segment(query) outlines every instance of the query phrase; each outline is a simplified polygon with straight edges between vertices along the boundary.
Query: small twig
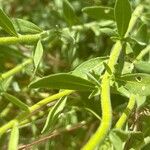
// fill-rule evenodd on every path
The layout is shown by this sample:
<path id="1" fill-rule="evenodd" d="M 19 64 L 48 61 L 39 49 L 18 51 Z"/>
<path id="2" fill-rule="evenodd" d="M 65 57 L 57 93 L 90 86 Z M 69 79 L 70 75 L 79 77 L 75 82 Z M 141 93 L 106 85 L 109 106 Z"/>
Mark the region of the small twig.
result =
<path id="1" fill-rule="evenodd" d="M 71 132 L 88 124 L 90 122 L 83 121 L 69 128 L 65 128 L 53 131 L 53 132 L 47 135 L 35 140 L 35 141 L 32 142 L 32 143 L 21 146 L 20 146 L 18 150 L 28 150 L 26 149 L 30 148 L 35 145 L 40 145 L 38 144 L 43 143 L 52 138 L 54 138 L 60 135 L 64 132 Z"/>

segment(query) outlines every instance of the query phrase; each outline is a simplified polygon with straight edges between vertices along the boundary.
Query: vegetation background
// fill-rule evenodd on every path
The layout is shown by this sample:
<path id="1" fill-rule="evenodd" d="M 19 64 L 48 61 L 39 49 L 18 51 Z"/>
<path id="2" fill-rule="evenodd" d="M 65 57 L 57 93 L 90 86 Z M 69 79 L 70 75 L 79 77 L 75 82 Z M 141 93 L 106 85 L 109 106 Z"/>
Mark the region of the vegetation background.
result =
<path id="1" fill-rule="evenodd" d="M 59 92 L 59 89 L 39 88 L 29 88 L 29 84 L 35 80 L 52 74 L 61 73 L 67 73 L 74 70 L 78 66 L 88 60 L 93 60 L 87 65 L 92 65 L 96 57 L 102 57 L 107 59 L 115 42 L 118 37 L 117 26 L 114 20 L 111 13 L 107 16 L 98 16 L 95 9 L 91 14 L 87 12 L 85 7 L 100 6 L 104 6 L 107 15 L 107 7 L 114 8 L 116 0 L 69 0 L 69 5 L 65 7 L 64 0 L 0 0 L 0 7 L 11 19 L 15 25 L 15 18 L 19 18 L 33 23 L 38 26 L 23 32 L 19 29 L 16 31 L 23 35 L 39 34 L 41 32 L 46 31 L 46 35 L 43 36 L 38 44 L 35 40 L 31 43 L 26 41 L 22 43 L 19 42 L 12 44 L 7 43 L 3 44 L 0 43 L 0 73 L 3 75 L 17 66 L 17 65 L 22 64 L 20 70 L 12 73 L 6 80 L 2 81 L 1 77 L 0 89 L 1 93 L 0 100 L 0 126 L 6 125 L 10 121 L 19 115 L 23 113 L 26 107 L 30 107 L 42 100 Z M 97 89 L 91 94 L 91 90 L 80 91 L 81 86 L 77 86 L 78 90 L 67 97 L 64 97 L 62 101 L 53 101 L 45 105 L 40 107 L 33 112 L 22 117 L 26 119 L 19 121 L 19 133 L 14 129 L 15 135 L 10 136 L 12 130 L 4 129 L 5 134 L 2 134 L 0 138 L 0 149 L 5 150 L 5 149 L 14 150 L 10 145 L 13 143 L 19 143 L 16 149 L 51 150 L 49 149 L 60 150 L 77 150 L 81 148 L 95 132 L 99 125 L 101 118 L 101 106 L 99 100 L 99 93 Z M 143 96 L 139 95 L 136 105 L 131 112 L 123 130 L 115 131 L 107 136 L 100 149 L 117 149 L 116 145 L 122 149 L 148 150 L 150 146 L 150 103 L 149 94 Z M 150 29 L 150 0 L 130 0 L 130 4 L 132 8 L 132 12 L 138 5 L 144 5 L 144 11 L 138 19 L 132 32 L 128 39 L 126 39 L 128 44 L 126 50 L 123 60 L 126 64 L 122 74 L 133 73 L 146 73 L 148 76 L 150 72 L 150 53 L 148 52 L 142 57 L 142 61 L 134 62 L 144 48 L 150 49 L 149 45 Z M 113 121 L 111 126 L 114 127 L 117 121 L 126 107 L 128 102 L 128 97 L 122 94 L 116 92 L 116 87 L 112 86 L 111 93 Z M 96 85 L 98 76 L 92 74 L 87 77 Z M 0 41 L 2 37 L 9 37 L 9 34 L 3 30 L 0 26 Z M 109 72 L 109 66 L 105 63 L 100 72 L 103 74 L 104 68 Z M 12 101 L 16 98 L 24 103 L 15 105 Z M 149 77 L 144 84 L 148 89 L 150 82 Z M 49 112 L 49 125 L 45 125 Z M 64 76 L 64 82 L 71 79 Z M 58 84 L 57 79 L 53 81 L 53 85 Z M 35 59 L 33 64 L 29 58 Z M 28 60 L 27 65 L 22 63 Z M 46 131 L 42 132 L 44 125 Z M 19 138 L 19 142 L 16 140 L 11 140 Z M 5 94 L 7 91 L 10 95 Z M 126 9 L 125 5 L 122 9 Z M 136 93 L 140 93 L 137 89 Z M 65 87 L 65 83 L 62 85 Z M 150 93 L 149 89 L 147 93 Z M 0 133 L 2 131 L 0 127 Z"/>

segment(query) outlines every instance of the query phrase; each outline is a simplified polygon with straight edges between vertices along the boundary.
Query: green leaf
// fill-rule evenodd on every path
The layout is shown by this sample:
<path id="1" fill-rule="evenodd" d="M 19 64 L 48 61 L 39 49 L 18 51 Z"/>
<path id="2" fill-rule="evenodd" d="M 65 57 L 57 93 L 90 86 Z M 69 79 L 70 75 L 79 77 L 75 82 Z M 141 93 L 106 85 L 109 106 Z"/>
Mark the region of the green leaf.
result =
<path id="1" fill-rule="evenodd" d="M 141 96 L 137 95 L 136 97 L 136 101 L 137 107 L 138 109 L 142 107 L 142 105 L 143 107 L 145 103 L 146 105 L 146 96 Z"/>
<path id="2" fill-rule="evenodd" d="M 10 19 L 4 12 L 1 8 L 0 11 L 0 25 L 5 31 L 11 35 L 16 36 L 18 36 L 16 31 L 11 20 Z"/>
<path id="3" fill-rule="evenodd" d="M 95 85 L 91 82 L 89 81 L 74 75 L 72 75 L 65 73 L 59 73 L 57 74 L 53 74 L 42 78 L 36 81 L 31 83 L 30 86 L 32 88 L 47 88 L 58 89 L 62 89 L 79 90 L 91 90 L 95 88 Z"/>
<path id="4" fill-rule="evenodd" d="M 33 57 L 34 64 L 35 68 L 35 73 L 39 65 L 43 55 L 43 47 L 41 41 L 39 40 L 36 47 Z"/>
<path id="5" fill-rule="evenodd" d="M 142 96 L 146 96 L 150 95 L 150 76 L 149 74 L 139 73 L 135 73 L 137 74 L 132 74 L 124 75 L 120 77 L 116 77 L 116 80 L 118 83 L 119 84 L 129 91 L 131 93 L 138 94 Z"/>
<path id="6" fill-rule="evenodd" d="M 117 129 L 114 129 L 110 132 L 109 137 L 109 138 L 111 142 L 112 143 L 114 148 L 116 149 L 114 150 L 122 150 L 124 145 L 124 142 L 129 138 L 129 134 L 121 130 Z"/>
<path id="7" fill-rule="evenodd" d="M 83 12 L 87 14 L 88 14 L 89 17 L 99 20 L 105 19 L 106 20 L 110 20 L 108 19 L 114 20 L 114 14 L 113 16 L 114 12 L 114 9 L 109 7 L 95 6 L 91 6 L 93 7 L 86 7 L 82 9 Z"/>
<path id="8" fill-rule="evenodd" d="M 112 72 L 110 68 L 107 64 L 108 63 L 103 62 L 105 69 L 108 73 L 110 75 L 112 75 Z"/>
<path id="9" fill-rule="evenodd" d="M 13 23 L 16 30 L 17 31 L 20 33 L 29 33 L 34 34 L 42 32 L 42 29 L 40 28 L 36 25 L 29 21 L 28 21 L 21 19 L 16 18 L 16 19 L 13 20 Z"/>
<path id="10" fill-rule="evenodd" d="M 143 73 L 146 73 L 150 74 L 150 63 L 145 61 L 139 61 L 134 64 L 134 65 L 137 70 Z"/>
<path id="11" fill-rule="evenodd" d="M 2 45 L 0 47 L 1 47 L 0 52 L 0 57 L 3 57 L 5 59 L 13 59 L 11 58 L 17 59 L 21 59 L 21 60 L 25 57 L 22 53 L 22 52 L 15 48 L 10 46 L 11 47 Z"/>
<path id="12" fill-rule="evenodd" d="M 69 4 L 68 0 L 63 0 L 63 14 L 65 18 L 65 19 L 70 26 L 71 26 L 77 23 L 78 21 L 78 19 L 75 13 L 74 9 L 70 3 Z"/>
<path id="13" fill-rule="evenodd" d="M 19 136 L 19 129 L 17 124 L 15 123 L 13 126 L 12 131 L 11 129 L 11 133 L 8 145 L 8 150 L 18 150 L 18 146 Z"/>
<path id="14" fill-rule="evenodd" d="M 12 81 L 13 76 L 12 78 L 12 76 L 4 80 L 0 80 L 0 92 L 4 92 L 7 91 L 7 90 L 10 85 Z"/>
<path id="15" fill-rule="evenodd" d="M 72 75 L 78 76 L 85 79 L 89 79 L 87 77 L 87 73 L 95 71 L 94 72 L 94 73 L 100 76 L 100 75 L 104 69 L 103 61 L 104 62 L 106 62 L 107 61 L 109 57 L 96 57 L 98 58 L 93 58 L 84 62 L 80 65 L 73 70 L 75 71 L 72 71 Z"/>
<path id="16" fill-rule="evenodd" d="M 135 40 L 139 43 L 143 43 L 143 46 L 145 44 L 146 45 L 147 44 L 149 39 L 148 35 L 148 31 L 147 26 L 146 24 L 142 24 L 138 30 L 135 36 L 134 35 Z"/>
<path id="17" fill-rule="evenodd" d="M 127 61 L 125 61 L 124 64 L 122 72 L 122 74 L 128 74 L 132 72 L 134 68 L 134 67 L 133 63 L 131 63 Z"/>
<path id="18" fill-rule="evenodd" d="M 126 53 L 127 55 L 133 53 L 133 50 L 130 44 L 131 43 L 126 42 Z"/>
<path id="19" fill-rule="evenodd" d="M 131 16 L 131 7 L 129 1 L 130 0 L 116 0 L 115 7 L 115 13 L 114 13 L 117 25 L 118 32 L 121 38 L 124 36 L 128 28 L 129 23 Z"/>
<path id="20" fill-rule="evenodd" d="M 61 112 L 64 108 L 66 104 L 67 100 L 67 97 L 63 97 L 65 98 L 62 98 L 59 100 L 58 101 L 49 112 L 48 116 L 46 120 L 46 122 L 43 129 L 42 128 L 42 133 L 47 131 L 51 129 L 52 129 L 52 128 L 56 122 L 57 119 L 58 121 L 58 117 Z"/>
<path id="21" fill-rule="evenodd" d="M 4 97 L 12 103 L 17 106 L 22 110 L 25 111 L 29 111 L 29 109 L 28 105 L 27 105 L 17 98 L 12 95 L 8 94 L 9 93 L 4 93 Z"/>

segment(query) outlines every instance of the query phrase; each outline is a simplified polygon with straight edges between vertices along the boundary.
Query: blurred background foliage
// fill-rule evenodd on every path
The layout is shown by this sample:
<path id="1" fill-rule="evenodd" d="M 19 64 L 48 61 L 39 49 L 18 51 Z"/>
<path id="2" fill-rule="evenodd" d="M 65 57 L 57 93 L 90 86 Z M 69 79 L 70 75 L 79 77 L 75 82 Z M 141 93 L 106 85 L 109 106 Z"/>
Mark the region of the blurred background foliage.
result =
<path id="1" fill-rule="evenodd" d="M 44 51 L 44 55 L 42 61 L 36 74 L 37 77 L 41 77 L 47 75 L 60 72 L 68 72 L 72 70 L 77 66 L 86 60 L 96 57 L 109 55 L 112 46 L 114 42 L 109 36 L 116 36 L 116 25 L 113 20 L 100 20 L 100 27 L 95 26 L 91 26 L 88 28 L 84 27 L 80 30 L 69 30 L 70 26 L 65 18 L 63 13 L 62 0 L 0 0 L 0 5 L 10 18 L 21 18 L 30 21 L 39 26 L 42 30 L 47 30 L 51 29 L 52 33 L 49 38 L 43 41 Z M 69 127 L 82 121 L 88 122 L 85 126 L 69 132 L 64 132 L 48 141 L 33 147 L 33 149 L 56 149 L 68 150 L 79 149 L 86 142 L 89 137 L 95 130 L 98 125 L 98 120 L 90 111 L 86 111 L 85 107 L 100 115 L 101 111 L 100 110 L 99 98 L 98 96 L 88 99 L 90 93 L 84 92 L 78 92 L 70 95 L 65 108 L 58 118 L 59 118 L 54 125 L 54 129 Z M 33 67 L 31 64 L 22 71 L 7 81 L 9 86 L 6 87 L 8 92 L 11 93 L 23 101 L 30 106 L 42 99 L 59 91 L 56 90 L 42 89 L 35 90 L 27 88 L 29 83 L 30 83 L 33 72 Z M 6 72 L 22 62 L 26 57 L 31 57 L 35 47 L 35 45 L 17 44 L 18 45 L 0 46 L 0 73 Z M 31 123 L 24 126 L 20 129 L 20 137 L 19 141 L 20 145 L 27 144 L 41 136 L 41 132 L 47 116 L 48 111 L 50 108 L 48 104 L 38 112 L 35 116 L 31 117 Z M 95 22 L 95 19 L 89 18 L 86 14 L 82 12 L 82 8 L 92 6 L 100 5 L 114 8 L 115 0 L 69 0 L 75 11 L 78 21 L 74 23 L 74 26 L 83 25 L 91 22 Z M 3 125 L 20 113 L 19 109 L 14 106 L 2 97 L 0 97 L 0 125 Z M 127 98 L 116 94 L 112 94 L 112 103 L 114 112 L 114 122 L 117 120 L 127 102 Z M 141 18 L 148 27 L 150 26 L 150 19 L 149 0 L 130 0 L 133 9 L 140 3 L 145 3 L 145 16 Z M 0 143 L 0 149 L 5 149 L 8 141 L 8 135 L 4 135 Z M 146 46 L 136 44 L 134 47 L 134 51 L 138 52 Z M 131 60 L 138 54 L 132 53 L 128 59 Z M 148 40 L 150 34 L 149 27 L 147 31 Z M 133 118 L 131 116 L 131 124 L 134 119 L 134 115 Z M 149 133 L 150 131 L 145 131 L 145 134 Z M 141 24 L 139 20 L 138 27 Z M 137 28 L 135 28 L 135 32 L 137 32 Z M 150 118 L 148 121 L 150 126 Z M 143 128 L 140 130 L 148 130 Z M 5 34 L 1 34 L 0 36 L 6 35 Z M 147 102 L 149 104 L 149 97 Z M 54 105 L 54 103 L 49 105 Z"/>

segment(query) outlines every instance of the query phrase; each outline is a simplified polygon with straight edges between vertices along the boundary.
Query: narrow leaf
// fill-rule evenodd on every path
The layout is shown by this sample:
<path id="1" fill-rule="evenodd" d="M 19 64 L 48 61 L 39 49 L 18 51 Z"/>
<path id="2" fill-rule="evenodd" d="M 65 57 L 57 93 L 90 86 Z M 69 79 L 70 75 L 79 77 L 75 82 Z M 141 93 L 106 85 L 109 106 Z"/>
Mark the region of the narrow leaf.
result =
<path id="1" fill-rule="evenodd" d="M 98 119 L 101 121 L 101 117 L 94 111 L 92 109 L 88 108 L 85 107 L 84 109 L 88 111 L 92 114 Z"/>
<path id="2" fill-rule="evenodd" d="M 114 12 L 117 25 L 118 32 L 121 38 L 124 36 L 128 28 L 129 23 L 131 16 L 131 7 L 129 1 L 130 0 L 116 0 L 115 7 L 115 12 Z"/>
<path id="3" fill-rule="evenodd" d="M 81 78 L 77 76 L 72 75 L 65 73 L 57 73 L 59 74 L 55 74 L 44 77 L 30 84 L 30 87 L 33 88 L 48 88 L 59 89 L 63 89 L 80 90 L 91 90 L 95 88 L 95 85 L 91 82 L 82 78 Z"/>
<path id="4" fill-rule="evenodd" d="M 123 77 L 118 77 L 116 78 L 117 82 L 131 93 L 136 94 L 138 94 L 142 96 L 149 96 L 150 94 L 150 75 L 148 74 L 141 73 L 138 73 L 134 74 L 130 74 L 121 76 Z"/>
<path id="5" fill-rule="evenodd" d="M 94 73 L 100 76 L 100 75 L 104 69 L 103 61 L 104 62 L 106 62 L 107 61 L 109 57 L 96 57 L 98 58 L 93 58 L 82 63 L 82 64 L 75 68 L 73 72 L 71 73 L 74 75 L 81 77 L 85 79 L 89 79 L 87 77 L 87 73 L 95 71 L 94 72 Z"/>
<path id="6" fill-rule="evenodd" d="M 8 150 L 18 150 L 18 146 L 19 136 L 19 129 L 17 124 L 15 123 L 13 126 L 12 131 L 11 129 L 11 133 L 8 145 Z"/>
<path id="7" fill-rule="evenodd" d="M 5 31 L 11 35 L 16 36 L 17 36 L 17 33 L 14 27 L 12 22 L 8 16 L 6 15 L 2 9 L 0 9 L 0 25 Z"/>
<path id="8" fill-rule="evenodd" d="M 16 30 L 20 33 L 29 33 L 33 34 L 42 32 L 42 29 L 41 29 L 36 25 L 29 21 L 28 21 L 21 19 L 16 18 L 16 19 L 13 20 L 13 23 Z"/>
<path id="9" fill-rule="evenodd" d="M 39 65 L 43 55 L 43 47 L 41 41 L 39 40 L 36 47 L 33 58 L 34 62 L 35 70 L 35 73 Z"/>
<path id="10" fill-rule="evenodd" d="M 81 10 L 89 16 L 89 17 L 99 20 L 105 19 L 106 20 L 110 20 L 108 19 L 114 20 L 114 14 L 113 16 L 114 12 L 114 9 L 109 7 L 95 6 L 91 6 L 93 7 L 86 7 Z"/>
<path id="11" fill-rule="evenodd" d="M 11 95 L 7 93 L 6 94 L 5 92 L 4 97 L 12 103 L 17 106 L 22 110 L 25 111 L 29 111 L 29 107 L 24 103 L 20 100 L 12 95 Z"/>
<path id="12" fill-rule="evenodd" d="M 145 61 L 146 62 L 142 61 L 138 61 L 140 62 L 136 62 L 134 65 L 135 67 L 139 72 L 146 73 L 150 74 L 150 63 Z"/>
<path id="13" fill-rule="evenodd" d="M 72 6 L 68 1 L 69 0 L 63 0 L 63 13 L 66 20 L 70 26 L 71 26 L 77 23 L 78 21 L 78 20 L 73 7 Z"/>
<path id="14" fill-rule="evenodd" d="M 110 68 L 107 64 L 108 63 L 103 62 L 105 68 L 109 75 L 112 75 L 112 72 Z"/>
<path id="15" fill-rule="evenodd" d="M 66 104 L 67 98 L 68 97 L 63 97 L 65 98 L 61 98 L 53 107 L 50 111 L 47 118 L 46 122 L 43 129 L 42 128 L 42 133 L 47 131 L 51 129 L 56 122 L 56 121 L 58 118 L 58 116 L 64 108 Z"/>

